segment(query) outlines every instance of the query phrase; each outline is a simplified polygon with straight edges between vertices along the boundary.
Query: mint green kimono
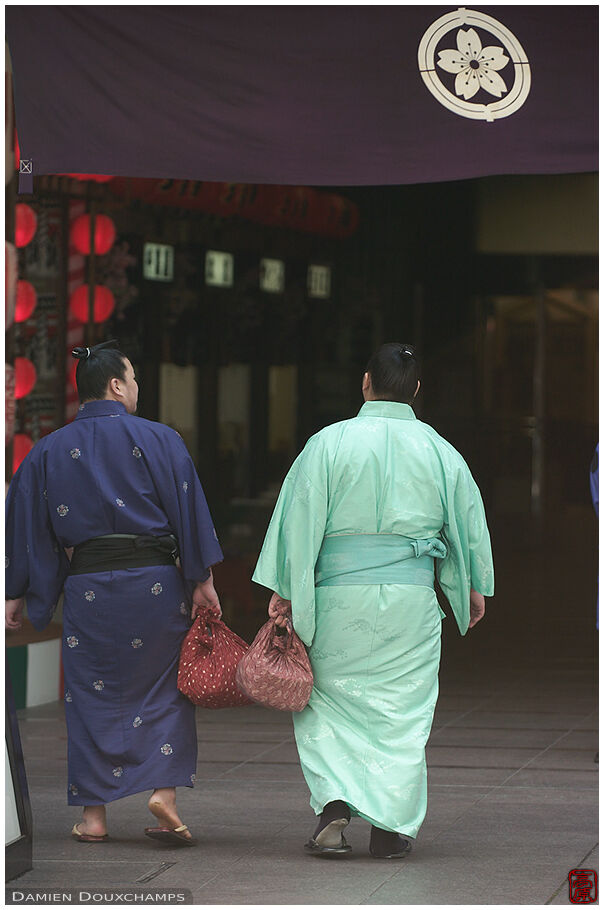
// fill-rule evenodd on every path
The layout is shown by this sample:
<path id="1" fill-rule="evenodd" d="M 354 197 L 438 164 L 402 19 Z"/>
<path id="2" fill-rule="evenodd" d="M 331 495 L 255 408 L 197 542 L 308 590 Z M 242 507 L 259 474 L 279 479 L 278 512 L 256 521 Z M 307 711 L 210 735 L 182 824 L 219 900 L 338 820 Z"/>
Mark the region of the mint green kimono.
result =
<path id="1" fill-rule="evenodd" d="M 330 800 L 345 800 L 353 813 L 384 829 L 416 838 L 427 809 L 426 745 L 437 699 L 442 616 L 433 587 L 434 567 L 462 634 L 468 629 L 470 587 L 489 597 L 495 592 L 490 540 L 480 493 L 462 456 L 427 424 L 418 421 L 410 405 L 389 401 L 368 401 L 355 418 L 328 426 L 311 438 L 288 472 L 274 510 L 253 579 L 291 602 L 294 628 L 309 650 L 315 682 L 308 706 L 294 717 L 294 730 L 302 768 L 311 793 L 311 806 L 318 815 Z"/>

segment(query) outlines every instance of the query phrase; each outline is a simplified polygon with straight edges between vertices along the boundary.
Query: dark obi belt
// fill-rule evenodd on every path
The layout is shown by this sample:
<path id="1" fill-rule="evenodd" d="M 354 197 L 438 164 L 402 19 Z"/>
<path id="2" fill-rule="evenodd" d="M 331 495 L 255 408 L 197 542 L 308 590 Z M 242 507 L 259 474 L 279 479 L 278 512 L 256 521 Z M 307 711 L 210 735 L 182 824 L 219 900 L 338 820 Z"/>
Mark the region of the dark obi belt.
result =
<path id="1" fill-rule="evenodd" d="M 162 565 L 175 565 L 179 555 L 178 540 L 172 535 L 160 536 L 125 534 L 111 534 L 91 539 L 75 546 L 70 567 L 70 575 L 75 575 Z"/>

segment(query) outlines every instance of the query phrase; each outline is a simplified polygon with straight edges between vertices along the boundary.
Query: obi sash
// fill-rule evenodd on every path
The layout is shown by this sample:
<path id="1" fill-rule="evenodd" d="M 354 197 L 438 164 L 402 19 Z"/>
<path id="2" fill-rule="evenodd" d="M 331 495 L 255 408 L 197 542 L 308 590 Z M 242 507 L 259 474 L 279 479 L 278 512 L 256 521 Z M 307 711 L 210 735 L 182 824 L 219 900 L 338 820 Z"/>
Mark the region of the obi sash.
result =
<path id="1" fill-rule="evenodd" d="M 447 554 L 446 544 L 438 538 L 415 539 L 395 534 L 344 534 L 324 537 L 315 568 L 315 586 L 357 585 L 366 584 L 407 584 L 434 587 L 435 558 L 444 558 Z"/>
<path id="2" fill-rule="evenodd" d="M 172 534 L 159 537 L 147 535 L 123 534 L 110 534 L 83 542 L 75 546 L 71 562 L 69 575 L 74 575 L 162 565 L 175 565 L 179 553 L 177 540 Z"/>

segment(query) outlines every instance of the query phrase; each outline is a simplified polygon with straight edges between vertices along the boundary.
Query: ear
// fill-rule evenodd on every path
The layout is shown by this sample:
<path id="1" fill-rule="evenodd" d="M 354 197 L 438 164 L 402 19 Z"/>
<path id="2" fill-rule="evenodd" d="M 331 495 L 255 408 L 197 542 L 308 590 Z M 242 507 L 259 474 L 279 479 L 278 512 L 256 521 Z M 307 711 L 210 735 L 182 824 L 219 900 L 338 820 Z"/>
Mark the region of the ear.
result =
<path id="1" fill-rule="evenodd" d="M 110 380 L 109 387 L 111 393 L 118 396 L 122 397 L 122 391 L 120 387 L 120 381 L 118 377 L 114 377 Z"/>
<path id="2" fill-rule="evenodd" d="M 414 394 L 414 398 L 416 397 L 419 391 L 421 384 L 420 380 L 418 378 L 417 386 Z"/>
<path id="3" fill-rule="evenodd" d="M 366 391 L 370 388 L 371 382 L 370 374 L 367 372 L 365 372 L 362 382 L 362 391 Z"/>

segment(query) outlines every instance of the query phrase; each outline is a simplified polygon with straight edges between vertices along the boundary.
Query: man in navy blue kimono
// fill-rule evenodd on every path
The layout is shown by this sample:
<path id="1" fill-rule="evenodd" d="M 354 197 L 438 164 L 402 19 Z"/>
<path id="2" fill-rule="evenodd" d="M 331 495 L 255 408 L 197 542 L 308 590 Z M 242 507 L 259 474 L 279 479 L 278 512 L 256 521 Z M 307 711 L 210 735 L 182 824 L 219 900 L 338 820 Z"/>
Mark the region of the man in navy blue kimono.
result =
<path id="1" fill-rule="evenodd" d="M 91 348 L 77 348 L 73 353 L 79 360 L 76 376 L 81 404 L 75 421 L 42 439 L 25 459 L 11 482 L 6 507 L 6 628 L 19 628 L 25 598 L 29 619 L 39 631 L 50 622 L 60 595 L 64 591 L 62 644 L 68 738 L 68 804 L 83 806 L 83 819 L 71 832 L 79 840 L 96 841 L 107 838 L 105 803 L 142 791 L 153 790 L 148 806 L 160 824 L 144 832 L 157 839 L 190 846 L 194 841 L 176 811 L 175 787 L 194 785 L 197 749 L 194 705 L 177 691 L 177 670 L 181 643 L 200 607 L 211 606 L 221 612 L 210 568 L 224 558 L 194 465 L 179 434 L 162 424 L 135 417 L 138 389 L 131 362 L 110 342 Z"/>

